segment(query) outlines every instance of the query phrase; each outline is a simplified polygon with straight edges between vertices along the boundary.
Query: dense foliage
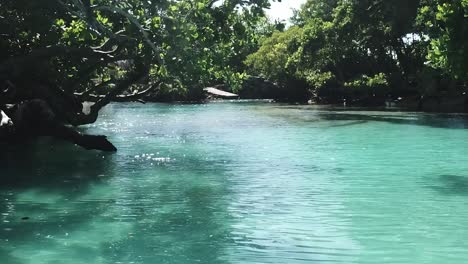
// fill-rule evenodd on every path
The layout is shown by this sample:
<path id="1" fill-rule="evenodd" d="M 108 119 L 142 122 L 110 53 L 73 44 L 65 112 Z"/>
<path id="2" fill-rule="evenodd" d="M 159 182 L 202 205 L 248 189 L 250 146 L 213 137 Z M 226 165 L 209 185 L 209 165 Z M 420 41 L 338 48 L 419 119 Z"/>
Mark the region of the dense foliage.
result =
<path id="1" fill-rule="evenodd" d="M 79 109 L 69 109 L 70 102 L 51 102 L 52 106 L 64 113 L 68 123 L 77 124 L 93 122 L 97 116 L 97 111 L 111 100 L 136 99 L 151 92 L 154 98 L 164 100 L 197 98 L 201 93 L 203 87 L 215 83 L 227 83 L 239 88 L 244 70 L 243 59 L 257 49 L 258 31 L 266 24 L 263 10 L 271 4 L 266 0 L 229 0 L 225 1 L 207 0 L 167 0 L 151 1 L 129 0 L 46 0 L 40 1 L 18 0 L 0 1 L 0 80 L 3 86 L 6 81 L 15 87 L 16 98 L 39 97 L 36 85 L 47 86 L 48 92 L 64 93 L 74 101 L 95 101 L 90 114 L 84 117 Z"/>
<path id="2" fill-rule="evenodd" d="M 360 103 L 381 105 L 391 97 L 396 98 L 403 96 L 431 96 L 445 92 L 458 96 L 466 92 L 468 65 L 467 51 L 468 33 L 468 1 L 464 0 L 451 1 L 407 0 L 390 1 L 370 0 L 359 1 L 331 0 L 308 0 L 296 14 L 293 20 L 294 26 L 283 32 L 276 32 L 270 37 L 263 40 L 260 49 L 245 60 L 252 72 L 281 83 L 286 83 L 290 80 L 301 80 L 307 82 L 310 93 L 315 100 L 324 102 L 339 102 L 345 99 L 350 99 Z"/>
<path id="3" fill-rule="evenodd" d="M 2 0 L 0 4 L 0 140 L 22 139 L 26 136 L 52 136 L 64 139 L 87 148 L 115 150 L 114 146 L 103 136 L 86 136 L 72 129 L 66 124 L 77 126 L 97 121 L 99 110 L 112 101 L 154 100 L 158 101 L 189 100 L 200 100 L 203 96 L 203 87 L 226 82 L 233 90 L 241 87 L 245 74 L 245 66 L 243 62 L 247 56 L 258 48 L 258 36 L 272 31 L 274 26 L 267 22 L 263 10 L 271 5 L 268 0 L 84 0 Z"/>

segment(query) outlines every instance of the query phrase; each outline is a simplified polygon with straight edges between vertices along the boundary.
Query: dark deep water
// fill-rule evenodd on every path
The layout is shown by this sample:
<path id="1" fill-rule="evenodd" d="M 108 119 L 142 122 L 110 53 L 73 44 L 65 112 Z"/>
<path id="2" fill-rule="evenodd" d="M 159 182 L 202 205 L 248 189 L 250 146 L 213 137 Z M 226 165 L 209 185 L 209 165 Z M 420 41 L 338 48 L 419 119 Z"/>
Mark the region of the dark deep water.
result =
<path id="1" fill-rule="evenodd" d="M 115 155 L 89 151 L 47 139 L 37 143 L 24 143 L 17 151 L 5 150 L 0 155 L 0 264 L 190 263 L 468 263 L 468 116 L 391 112 L 335 111 L 324 108 L 257 103 L 214 103 L 205 105 L 115 104 L 107 107 L 96 124 L 84 129 L 91 133 L 108 135 L 120 150 Z"/>

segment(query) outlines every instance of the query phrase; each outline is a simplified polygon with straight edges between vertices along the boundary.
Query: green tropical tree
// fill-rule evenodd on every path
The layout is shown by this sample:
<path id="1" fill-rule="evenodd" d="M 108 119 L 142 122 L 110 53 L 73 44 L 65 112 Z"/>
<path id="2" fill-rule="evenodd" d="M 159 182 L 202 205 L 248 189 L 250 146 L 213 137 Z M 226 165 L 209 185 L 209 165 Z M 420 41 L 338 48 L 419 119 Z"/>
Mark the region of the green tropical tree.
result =
<path id="1" fill-rule="evenodd" d="M 183 0 L 142 1 L 138 0 L 49 0 L 39 1 L 17 0 L 5 0 L 0 3 L 0 80 L 2 86 L 0 103 L 9 104 L 35 99 L 45 102 L 41 107 L 49 107 L 55 123 L 77 126 L 95 122 L 101 108 L 113 101 L 138 100 L 149 94 L 154 98 L 197 98 L 203 86 L 216 82 L 226 82 L 237 86 L 243 77 L 243 59 L 256 48 L 257 42 L 255 31 L 256 25 L 262 22 L 265 8 L 269 8 L 269 0 L 199 0 L 195 1 Z"/>

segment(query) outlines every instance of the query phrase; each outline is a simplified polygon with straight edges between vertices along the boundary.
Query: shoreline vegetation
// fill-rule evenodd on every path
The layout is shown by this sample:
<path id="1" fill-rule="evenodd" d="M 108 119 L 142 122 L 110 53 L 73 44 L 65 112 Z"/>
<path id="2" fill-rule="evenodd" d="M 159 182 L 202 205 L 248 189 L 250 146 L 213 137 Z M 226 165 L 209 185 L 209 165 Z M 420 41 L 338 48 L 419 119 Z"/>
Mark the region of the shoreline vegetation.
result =
<path id="1" fill-rule="evenodd" d="M 11 143 L 41 136 L 52 136 L 87 148 L 113 152 L 118 149 L 104 136 L 83 134 L 74 129 L 79 126 L 94 123 L 103 107 L 112 102 L 146 102 L 204 101 L 208 98 L 204 90 L 207 86 L 238 95 L 243 99 L 272 99 L 279 102 L 307 104 L 325 104 L 370 107 L 395 106 L 411 110 L 449 112 L 468 112 L 468 22 L 468 0 L 420 0 L 376 1 L 308 0 L 295 14 L 288 28 L 283 21 L 269 22 L 264 13 L 271 3 L 267 0 L 165 0 L 154 3 L 150 1 L 76 0 L 58 1 L 5 0 L 0 3 L 0 141 Z"/>

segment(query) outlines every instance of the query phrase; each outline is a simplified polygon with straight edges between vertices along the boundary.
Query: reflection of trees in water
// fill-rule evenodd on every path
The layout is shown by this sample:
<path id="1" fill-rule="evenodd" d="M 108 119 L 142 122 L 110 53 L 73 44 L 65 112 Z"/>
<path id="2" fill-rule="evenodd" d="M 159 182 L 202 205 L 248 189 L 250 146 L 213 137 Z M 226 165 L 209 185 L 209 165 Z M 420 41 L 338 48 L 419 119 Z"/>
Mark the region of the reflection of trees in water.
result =
<path id="1" fill-rule="evenodd" d="M 447 128 L 464 129 L 468 128 L 468 114 L 434 113 L 386 111 L 369 109 L 349 108 L 350 109 L 322 106 L 275 106 L 265 111 L 266 108 L 256 111 L 274 118 L 277 125 L 290 125 L 296 123 L 301 125 L 305 123 L 314 124 L 322 128 L 359 125 L 368 122 L 385 122 L 395 124 L 412 125 L 425 126 L 439 128 Z M 337 121 L 347 122 L 346 123 L 336 124 L 330 123 L 326 124 L 322 121 L 332 122 Z"/>
<path id="2" fill-rule="evenodd" d="M 446 114 L 432 114 L 420 113 L 403 115 L 395 114 L 386 114 L 382 113 L 376 114 L 367 114 L 364 112 L 360 113 L 352 112 L 354 113 L 340 112 L 328 112 L 322 111 L 317 113 L 319 118 L 323 120 L 350 121 L 362 121 L 369 122 L 367 121 L 385 122 L 395 124 L 411 125 L 426 126 L 438 128 L 449 128 L 464 129 L 468 128 L 468 115 Z"/>
<path id="3" fill-rule="evenodd" d="M 328 106 L 282 106 L 271 107 L 270 111 L 265 112 L 267 115 L 291 122 L 308 123 L 318 123 L 324 121 L 349 121 L 349 123 L 341 124 L 337 125 L 333 124 L 329 126 L 325 125 L 324 127 L 351 126 L 373 121 L 378 122 L 385 122 L 395 124 L 411 125 L 426 126 L 438 128 L 449 128 L 464 129 L 468 128 L 468 114 L 434 113 L 413 112 L 385 111 L 381 109 L 361 108 L 348 108 Z"/>

